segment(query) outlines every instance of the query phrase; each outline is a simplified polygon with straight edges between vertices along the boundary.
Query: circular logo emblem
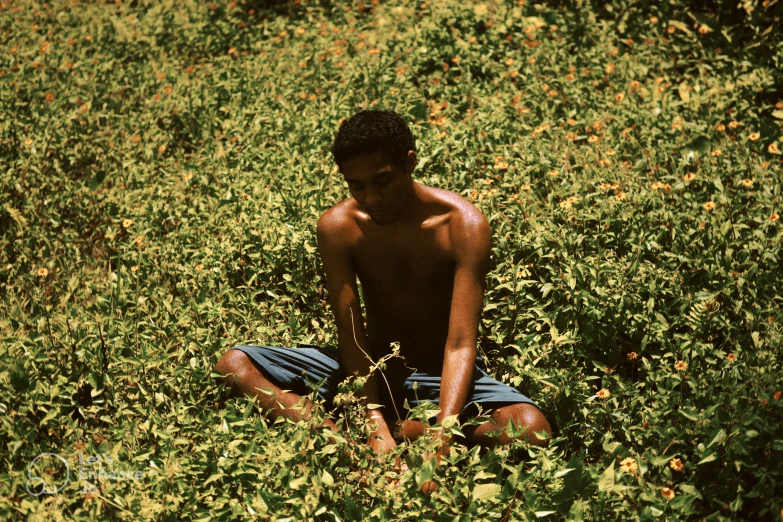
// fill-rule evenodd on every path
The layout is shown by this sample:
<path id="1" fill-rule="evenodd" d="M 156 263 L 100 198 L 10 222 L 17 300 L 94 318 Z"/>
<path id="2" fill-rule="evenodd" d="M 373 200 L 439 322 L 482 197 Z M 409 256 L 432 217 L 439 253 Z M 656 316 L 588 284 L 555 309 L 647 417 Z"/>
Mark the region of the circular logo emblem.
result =
<path id="1" fill-rule="evenodd" d="M 28 480 L 25 487 L 27 492 L 33 496 L 39 496 L 43 494 L 47 494 L 51 495 L 60 492 L 68 484 L 70 476 L 70 469 L 66 460 L 56 453 L 42 453 L 35 457 L 30 463 L 27 470 Z"/>

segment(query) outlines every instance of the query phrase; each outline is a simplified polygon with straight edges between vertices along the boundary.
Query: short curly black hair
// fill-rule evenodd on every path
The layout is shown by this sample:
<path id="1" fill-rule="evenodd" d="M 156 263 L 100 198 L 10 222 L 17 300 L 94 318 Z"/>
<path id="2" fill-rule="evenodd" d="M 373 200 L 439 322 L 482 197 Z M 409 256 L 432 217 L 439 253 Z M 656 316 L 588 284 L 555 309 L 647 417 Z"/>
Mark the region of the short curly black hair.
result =
<path id="1" fill-rule="evenodd" d="M 364 110 L 357 113 L 343 123 L 339 129 L 331 149 L 336 165 L 342 170 L 343 162 L 357 155 L 371 153 L 380 151 L 384 152 L 392 163 L 404 167 L 407 163 L 407 157 L 408 151 L 416 151 L 413 134 L 401 116 L 392 110 Z"/>

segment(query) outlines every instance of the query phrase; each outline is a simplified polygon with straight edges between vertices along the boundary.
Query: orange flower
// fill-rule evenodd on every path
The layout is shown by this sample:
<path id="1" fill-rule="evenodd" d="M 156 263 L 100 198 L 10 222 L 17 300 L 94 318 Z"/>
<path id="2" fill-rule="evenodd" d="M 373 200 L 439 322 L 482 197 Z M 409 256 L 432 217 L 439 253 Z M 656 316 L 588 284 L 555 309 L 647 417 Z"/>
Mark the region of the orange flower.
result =
<path id="1" fill-rule="evenodd" d="M 781 396 L 781 391 L 776 391 L 772 396 L 774 400 L 780 400 Z"/>
<path id="2" fill-rule="evenodd" d="M 773 154 L 778 154 L 781 152 L 780 151 L 777 144 L 773 142 L 768 147 L 768 151 Z"/>
<path id="3" fill-rule="evenodd" d="M 698 30 L 699 34 L 704 35 L 708 33 L 710 29 L 709 28 L 709 27 L 703 24 L 698 28 Z"/>
<path id="4" fill-rule="evenodd" d="M 131 227 L 133 223 L 133 220 L 131 219 L 125 218 L 127 219 L 123 219 L 122 224 L 123 228 L 127 229 Z"/>
<path id="5" fill-rule="evenodd" d="M 618 103 L 622 102 L 625 98 L 625 93 L 621 92 L 615 96 L 615 101 Z"/>
<path id="6" fill-rule="evenodd" d="M 779 214 L 774 212 L 769 216 L 769 220 L 772 222 L 777 222 L 779 219 Z"/>
<path id="7" fill-rule="evenodd" d="M 735 354 L 731 353 L 729 353 L 726 358 L 729 362 L 733 362 L 737 359 L 736 358 Z"/>
<path id="8" fill-rule="evenodd" d="M 640 356 L 634 351 L 628 353 L 627 356 L 629 360 L 634 360 L 638 358 Z"/>
<path id="9" fill-rule="evenodd" d="M 715 129 L 716 131 L 721 133 L 725 132 L 726 127 L 722 123 L 718 123 L 717 125 L 716 123 Z"/>
<path id="10" fill-rule="evenodd" d="M 591 135 L 588 139 L 588 143 L 592 144 L 597 143 L 601 139 L 599 136 L 595 135 Z"/>
<path id="11" fill-rule="evenodd" d="M 748 179 L 744 179 L 740 182 L 743 187 L 749 188 L 753 187 L 754 183 L 753 180 Z"/>
<path id="12" fill-rule="evenodd" d="M 615 65 L 610 63 L 605 68 L 605 73 L 607 74 L 611 74 L 615 72 Z"/>
<path id="13" fill-rule="evenodd" d="M 728 128 L 732 130 L 733 130 L 739 127 L 739 122 L 735 121 L 731 121 L 730 123 L 729 121 Z"/>
<path id="14" fill-rule="evenodd" d="M 558 91 L 554 90 L 550 90 L 548 93 L 548 96 L 553 98 L 558 96 Z"/>
<path id="15" fill-rule="evenodd" d="M 46 277 L 48 274 L 49 273 L 48 268 L 44 267 L 42 267 L 38 269 L 37 274 L 40 277 Z"/>
<path id="16" fill-rule="evenodd" d="M 650 17 L 649 22 L 652 24 L 657 24 L 659 21 L 658 17 L 655 16 L 651 16 L 653 17 Z"/>
<path id="17" fill-rule="evenodd" d="M 716 150 L 711 151 L 710 155 L 714 157 L 717 157 L 722 155 L 722 151 L 720 149 L 716 149 Z"/>
<path id="18" fill-rule="evenodd" d="M 605 399 L 609 397 L 610 397 L 611 393 L 606 389 L 601 389 L 596 393 L 596 397 L 600 399 Z"/>
<path id="19" fill-rule="evenodd" d="M 160 153 L 164 153 L 166 149 L 167 148 L 165 144 L 158 146 L 158 152 Z"/>
<path id="20" fill-rule="evenodd" d="M 143 236 L 137 236 L 135 240 L 135 243 L 139 249 L 140 248 L 144 245 L 144 240 Z"/>
<path id="21" fill-rule="evenodd" d="M 630 88 L 633 90 L 637 90 L 641 85 L 640 81 L 634 80 L 630 83 Z"/>
<path id="22" fill-rule="evenodd" d="M 203 264 L 198 264 L 195 266 L 195 270 L 198 271 L 202 271 L 203 269 Z"/>
<path id="23" fill-rule="evenodd" d="M 55 94 L 50 91 L 47 91 L 44 96 L 46 101 L 48 102 L 52 102 L 55 98 Z"/>
<path id="24" fill-rule="evenodd" d="M 568 73 L 565 78 L 566 78 L 567 81 L 571 82 L 575 81 L 576 78 L 574 74 L 570 73 Z"/>
<path id="25" fill-rule="evenodd" d="M 684 360 L 680 360 L 676 362 L 674 367 L 676 371 L 682 371 L 686 370 L 688 366 L 687 362 L 683 361 Z"/>
<path id="26" fill-rule="evenodd" d="M 477 37 L 476 36 L 472 36 L 468 39 L 468 43 L 475 43 L 477 41 Z"/>
<path id="27" fill-rule="evenodd" d="M 133 273 L 137 272 L 139 268 L 138 265 L 134 265 L 132 266 L 131 267 L 131 272 Z"/>
<path id="28" fill-rule="evenodd" d="M 751 132 L 748 137 L 750 141 L 755 141 L 759 139 L 760 137 L 760 133 L 756 132 Z"/>
<path id="29" fill-rule="evenodd" d="M 550 177 L 557 177 L 560 173 L 561 172 L 557 169 L 553 169 L 549 171 L 548 171 L 547 175 Z"/>
<path id="30" fill-rule="evenodd" d="M 673 34 L 676 32 L 676 28 L 672 25 L 669 25 L 666 30 L 668 34 Z"/>
<path id="31" fill-rule="evenodd" d="M 672 458 L 669 462 L 669 466 L 672 470 L 680 472 L 684 467 L 682 461 L 678 458 Z"/>
<path id="32" fill-rule="evenodd" d="M 514 59 L 512 58 L 507 58 L 504 62 L 506 66 L 512 66 L 514 63 Z"/>
<path id="33" fill-rule="evenodd" d="M 494 167 L 499 170 L 507 170 L 509 166 L 508 164 L 503 157 L 504 156 L 498 156 L 496 158 Z"/>
<path id="34" fill-rule="evenodd" d="M 530 191 L 531 189 L 531 185 L 529 184 L 522 184 L 524 185 L 520 186 L 520 191 Z"/>
<path id="35" fill-rule="evenodd" d="M 675 494 L 673 490 L 669 488 L 665 487 L 661 489 L 661 495 L 668 501 L 672 500 L 675 496 Z"/>
<path id="36" fill-rule="evenodd" d="M 687 182 L 689 182 L 696 178 L 696 175 L 693 173 L 688 173 L 684 176 L 684 180 Z"/>
<path id="37" fill-rule="evenodd" d="M 715 206 L 715 203 L 711 201 L 709 201 L 704 204 L 704 208 L 706 211 L 710 211 L 714 210 Z"/>
<path id="38" fill-rule="evenodd" d="M 625 193 L 619 192 L 614 196 L 616 200 L 621 201 L 627 199 L 627 197 Z"/>

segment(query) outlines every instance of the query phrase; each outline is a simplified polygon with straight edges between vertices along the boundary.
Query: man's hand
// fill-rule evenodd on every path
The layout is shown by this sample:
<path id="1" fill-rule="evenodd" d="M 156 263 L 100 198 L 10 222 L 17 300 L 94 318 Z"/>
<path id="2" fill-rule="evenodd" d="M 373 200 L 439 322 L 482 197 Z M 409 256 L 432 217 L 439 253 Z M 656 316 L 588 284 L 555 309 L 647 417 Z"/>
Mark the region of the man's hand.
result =
<path id="1" fill-rule="evenodd" d="M 385 454 L 391 452 L 397 445 L 382 414 L 377 410 L 371 410 L 368 415 L 370 419 L 371 424 L 375 424 L 375 429 L 370 435 L 368 443 L 372 450 L 379 455 Z"/>
<path id="2" fill-rule="evenodd" d="M 431 433 L 434 439 L 438 441 L 437 451 L 423 455 L 425 460 L 429 460 L 435 458 L 436 462 L 436 466 L 439 466 L 443 457 L 449 456 L 450 452 L 450 448 L 453 437 L 446 435 L 442 428 L 437 428 L 431 431 Z M 422 492 L 428 495 L 438 490 L 438 486 L 434 481 L 430 480 L 422 484 L 421 489 Z"/>

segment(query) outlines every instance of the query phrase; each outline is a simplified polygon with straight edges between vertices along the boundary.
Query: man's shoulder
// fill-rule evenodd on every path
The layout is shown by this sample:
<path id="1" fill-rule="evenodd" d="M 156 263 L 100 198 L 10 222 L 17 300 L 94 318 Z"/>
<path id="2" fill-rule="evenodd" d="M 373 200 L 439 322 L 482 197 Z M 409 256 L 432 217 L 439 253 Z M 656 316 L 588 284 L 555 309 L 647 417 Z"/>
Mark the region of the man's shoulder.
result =
<path id="1" fill-rule="evenodd" d="M 461 232 L 474 233 L 489 230 L 488 220 L 484 214 L 474 205 L 464 197 L 452 191 L 433 187 L 427 187 L 431 194 L 441 202 L 448 210 L 450 227 L 456 232 Z"/>
<path id="2" fill-rule="evenodd" d="M 346 199 L 330 208 L 325 211 L 320 217 L 317 223 L 317 230 L 319 235 L 326 236 L 345 236 L 346 233 L 354 229 L 356 225 L 355 215 L 356 211 L 354 199 Z"/>

